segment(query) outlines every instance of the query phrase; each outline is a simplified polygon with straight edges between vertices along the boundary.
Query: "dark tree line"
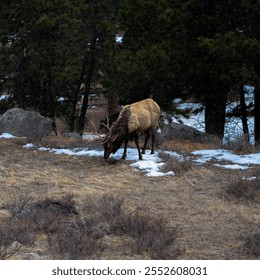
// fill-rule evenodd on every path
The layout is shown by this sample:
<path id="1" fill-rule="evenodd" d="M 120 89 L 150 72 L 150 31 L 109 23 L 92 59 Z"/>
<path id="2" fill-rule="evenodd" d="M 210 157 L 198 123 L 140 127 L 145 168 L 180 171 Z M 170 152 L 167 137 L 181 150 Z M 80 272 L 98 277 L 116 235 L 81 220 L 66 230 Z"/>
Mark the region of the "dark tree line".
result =
<path id="1" fill-rule="evenodd" d="M 195 95 L 205 106 L 206 132 L 216 135 L 223 139 L 226 103 L 235 95 L 242 101 L 240 113 L 243 118 L 243 127 L 246 134 L 246 111 L 243 96 L 244 85 L 255 86 L 255 136 L 258 146 L 260 142 L 259 44 L 259 7 L 257 0 L 216 0 L 212 1 L 200 0 L 97 0 L 64 0 L 46 1 L 26 0 L 22 1 L 1 1 L 0 32 L 1 52 L 0 76 L 11 76 L 8 88 L 16 105 L 26 108 L 32 108 L 48 116 L 66 115 L 71 130 L 83 131 L 89 96 L 93 88 L 93 83 L 101 81 L 105 88 L 109 99 L 119 98 L 120 102 L 124 104 L 152 96 L 164 110 L 172 111 L 172 99 L 176 97 L 184 98 Z M 83 94 L 83 102 L 79 115 L 76 111 L 76 104 Z M 115 38 L 118 33 L 123 34 L 122 42 L 116 43 Z M 58 102 L 59 97 L 65 98 L 64 102 Z M 85 84 L 82 92 L 81 85 Z"/>
<path id="2" fill-rule="evenodd" d="M 1 58 L 0 75 L 12 77 L 8 89 L 16 106 L 33 109 L 38 111 L 46 116 L 52 117 L 60 115 L 66 116 L 71 130 L 77 130 L 82 134 L 90 92 L 93 85 L 99 78 L 104 45 L 115 38 L 117 23 L 116 15 L 121 0 L 51 0 L 26 0 L 22 1 L 12 0 L 1 3 L 0 35 L 1 49 L 5 52 Z M 79 113 L 76 110 L 76 105 L 83 95 L 83 103 Z M 59 98 L 63 98 L 64 102 L 59 102 Z M 83 92 L 81 89 L 84 83 Z"/>
<path id="3" fill-rule="evenodd" d="M 173 97 L 187 97 L 194 94 L 205 106 L 205 114 L 206 132 L 223 138 L 224 130 L 226 104 L 235 92 L 239 96 L 239 89 L 246 85 L 255 85 L 255 117 L 259 107 L 257 83 L 259 79 L 259 74 L 257 67 L 259 60 L 259 8 L 256 1 L 239 0 L 235 1 L 204 1 L 200 0 L 174 1 L 167 0 L 153 1 L 128 0 L 120 11 L 120 21 L 125 31 L 123 43 L 115 59 L 116 70 L 115 77 L 109 78 L 108 83 L 114 82 L 113 88 L 118 88 L 117 92 L 124 92 L 123 98 L 126 102 L 151 95 L 166 109 L 170 104 Z M 260 120 L 256 120 L 256 131 L 257 125 Z"/>

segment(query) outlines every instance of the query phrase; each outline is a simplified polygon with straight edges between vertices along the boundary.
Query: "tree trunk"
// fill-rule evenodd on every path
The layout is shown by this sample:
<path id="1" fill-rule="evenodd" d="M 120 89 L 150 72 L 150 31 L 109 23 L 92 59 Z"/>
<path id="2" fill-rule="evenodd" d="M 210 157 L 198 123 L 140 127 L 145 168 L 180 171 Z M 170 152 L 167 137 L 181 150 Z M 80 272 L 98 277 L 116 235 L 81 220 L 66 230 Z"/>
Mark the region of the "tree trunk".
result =
<path id="1" fill-rule="evenodd" d="M 80 75 L 79 82 L 78 80 L 78 85 L 75 91 L 74 98 L 73 97 L 72 110 L 70 120 L 70 131 L 73 132 L 75 128 L 76 111 L 78 99 L 79 94 L 81 86 L 82 82 L 83 84 L 83 79 L 85 72 L 86 67 L 88 62 L 88 52 L 87 52 L 84 58 L 84 59 L 81 72 Z"/>
<path id="2" fill-rule="evenodd" d="M 255 146 L 257 150 L 260 150 L 260 80 L 257 81 L 254 91 L 255 95 L 255 107 L 254 111 L 255 125 L 254 129 L 255 131 Z"/>
<path id="3" fill-rule="evenodd" d="M 205 103 L 205 125 L 206 127 L 205 132 L 211 134 L 215 135 L 221 139 L 223 139 L 224 135 L 225 115 L 227 96 L 227 94 L 220 91 L 215 90 L 211 95 L 206 96 Z"/>
<path id="4" fill-rule="evenodd" d="M 97 31 L 96 31 L 94 27 L 92 38 L 89 49 L 88 54 L 88 64 L 85 83 L 85 87 L 83 101 L 79 118 L 78 127 L 77 129 L 79 134 L 83 134 L 84 127 L 85 123 L 85 118 L 88 106 L 88 101 L 91 90 L 91 85 L 93 78 L 95 68 L 96 60 L 96 56 L 95 58 L 96 52 L 96 44 L 98 37 Z"/>
<path id="5" fill-rule="evenodd" d="M 108 116 L 112 115 L 118 112 L 118 96 L 116 92 L 112 91 L 110 91 L 108 95 L 108 107 L 107 112 L 108 110 Z"/>
<path id="6" fill-rule="evenodd" d="M 247 120 L 247 113 L 246 108 L 244 87 L 243 85 L 239 85 L 239 94 L 240 98 L 241 116 L 242 124 L 244 136 L 246 143 L 249 143 L 249 132 Z"/>

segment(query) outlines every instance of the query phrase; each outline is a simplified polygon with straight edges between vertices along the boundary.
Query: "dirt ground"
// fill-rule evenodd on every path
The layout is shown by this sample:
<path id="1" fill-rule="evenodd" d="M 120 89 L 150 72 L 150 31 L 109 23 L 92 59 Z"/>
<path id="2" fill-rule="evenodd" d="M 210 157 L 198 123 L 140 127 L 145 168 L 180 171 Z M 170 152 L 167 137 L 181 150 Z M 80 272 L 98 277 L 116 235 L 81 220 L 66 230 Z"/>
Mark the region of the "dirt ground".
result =
<path id="1" fill-rule="evenodd" d="M 259 232 L 260 218 L 260 206 L 258 201 L 229 200 L 224 195 L 224 186 L 244 176 L 249 177 L 254 176 L 257 171 L 257 167 L 253 167 L 249 170 L 228 170 L 215 167 L 209 164 L 203 166 L 193 165 L 192 169 L 180 176 L 148 177 L 143 173 L 129 166 L 129 162 L 121 160 L 112 160 L 106 161 L 101 158 L 84 156 L 80 157 L 53 154 L 49 152 L 22 148 L 26 140 L 16 139 L 6 140 L 0 139 L 0 221 L 10 215 L 4 206 L 12 198 L 28 192 L 36 199 L 43 198 L 59 198 L 67 194 L 72 194 L 80 210 L 89 198 L 98 198 L 105 194 L 110 194 L 123 198 L 128 209 L 140 208 L 151 216 L 166 218 L 172 227 L 177 227 L 179 233 L 175 244 L 181 250 L 178 259 L 250 259 L 254 257 L 243 254 L 242 249 L 245 237 L 252 232 Z M 23 252 L 33 252 L 39 254 L 42 259 L 52 258 L 46 247 L 46 244 L 43 237 L 32 246 L 24 246 L 13 258 L 20 259 Z M 127 256 L 111 237 L 107 237 L 106 242 L 111 242 L 110 250 L 104 252 L 102 258 L 116 259 L 133 258 L 145 258 L 145 256 Z M 56 140 L 44 140 L 43 146 L 49 145 L 62 147 L 81 146 L 89 146 L 86 141 L 68 140 L 60 137 Z"/>

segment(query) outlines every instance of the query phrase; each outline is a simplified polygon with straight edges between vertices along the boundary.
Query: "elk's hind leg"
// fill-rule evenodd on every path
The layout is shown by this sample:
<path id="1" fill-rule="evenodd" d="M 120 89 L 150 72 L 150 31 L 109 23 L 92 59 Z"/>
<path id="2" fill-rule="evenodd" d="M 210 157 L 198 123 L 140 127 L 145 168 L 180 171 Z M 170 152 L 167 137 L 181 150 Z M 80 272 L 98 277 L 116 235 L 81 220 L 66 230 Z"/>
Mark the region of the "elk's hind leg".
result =
<path id="1" fill-rule="evenodd" d="M 156 132 L 157 134 L 156 130 L 152 130 L 152 134 L 151 141 L 152 142 L 151 145 L 151 154 L 154 154 L 154 150 L 155 138 Z"/>
<path id="2" fill-rule="evenodd" d="M 154 154 L 154 147 L 155 133 L 157 132 L 153 133 L 152 134 L 152 141 L 151 154 Z"/>
<path id="3" fill-rule="evenodd" d="M 150 136 L 150 132 L 151 131 L 147 130 L 143 133 L 145 133 L 145 140 L 144 145 L 142 150 L 142 154 L 145 154 L 145 149 L 146 151 L 147 146 Z"/>
<path id="4" fill-rule="evenodd" d="M 137 147 L 139 156 L 139 160 L 142 160 L 142 155 L 140 151 L 139 142 L 139 134 L 138 131 L 135 135 L 135 143 Z"/>

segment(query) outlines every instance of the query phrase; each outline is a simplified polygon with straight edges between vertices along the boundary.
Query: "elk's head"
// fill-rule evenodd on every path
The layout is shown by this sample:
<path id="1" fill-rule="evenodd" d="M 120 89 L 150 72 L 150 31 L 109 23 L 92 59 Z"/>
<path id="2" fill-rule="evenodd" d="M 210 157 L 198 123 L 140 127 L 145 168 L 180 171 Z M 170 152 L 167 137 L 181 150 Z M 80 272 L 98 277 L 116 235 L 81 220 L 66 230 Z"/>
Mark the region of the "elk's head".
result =
<path id="1" fill-rule="evenodd" d="M 102 142 L 104 149 L 104 159 L 108 159 L 111 153 L 115 153 L 120 147 L 122 143 L 127 136 L 128 129 L 127 126 L 123 126 L 119 125 L 116 123 L 109 127 L 109 120 L 107 117 L 107 124 L 103 123 L 102 124 L 106 129 L 107 127 L 108 132 L 105 137 L 106 138 L 103 138 Z M 103 137 L 97 132 L 97 129 L 93 121 L 90 121 L 93 126 L 95 130 L 95 135 L 96 133 L 99 137 Z"/>
<path id="2" fill-rule="evenodd" d="M 115 125 L 112 125 L 112 127 L 107 129 L 109 129 L 109 131 L 105 138 L 102 142 L 103 142 L 104 152 L 104 158 L 107 160 L 112 152 L 114 154 L 120 147 L 126 135 L 126 134 L 122 128 Z"/>

